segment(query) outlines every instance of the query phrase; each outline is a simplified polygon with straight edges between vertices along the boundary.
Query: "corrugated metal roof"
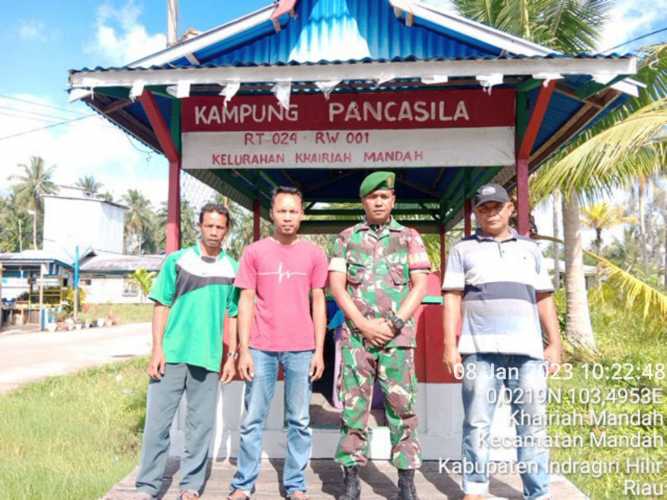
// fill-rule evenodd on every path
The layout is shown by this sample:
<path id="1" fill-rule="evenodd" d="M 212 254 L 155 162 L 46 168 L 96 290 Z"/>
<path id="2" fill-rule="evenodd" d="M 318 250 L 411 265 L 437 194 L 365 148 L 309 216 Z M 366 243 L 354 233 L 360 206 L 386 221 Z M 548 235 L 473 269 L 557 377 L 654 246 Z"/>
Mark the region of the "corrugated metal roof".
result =
<path id="1" fill-rule="evenodd" d="M 276 34 L 270 31 L 250 43 L 246 42 L 239 48 L 234 48 L 238 40 L 230 39 L 219 45 L 194 54 L 203 63 L 275 63 L 292 61 L 309 62 L 328 60 L 390 59 L 396 57 L 414 56 L 420 59 L 434 57 L 476 57 L 499 54 L 500 50 L 488 45 L 451 37 L 444 37 L 435 31 L 419 26 L 408 27 L 394 15 L 394 11 L 387 0 L 299 0 L 297 19 L 290 20 L 282 31 Z"/>
<path id="2" fill-rule="evenodd" d="M 156 61 L 160 63 L 169 62 L 179 67 L 211 63 L 238 64 L 273 64 L 293 61 L 308 62 L 370 59 L 374 60 L 398 57 L 414 57 L 421 59 L 434 57 L 461 58 L 495 56 L 502 54 L 544 55 L 554 51 L 547 48 L 477 22 L 456 15 L 451 8 L 440 8 L 415 0 L 300 0 L 297 4 L 297 16 L 293 20 L 283 15 L 281 32 L 276 33 L 270 20 L 271 6 L 220 26 L 131 64 L 145 67 Z"/>
<path id="3" fill-rule="evenodd" d="M 72 268 L 72 258 L 64 252 L 39 250 L 25 250 L 21 252 L 5 253 L 0 253 L 0 261 L 6 265 L 11 264 L 24 264 L 28 265 L 33 264 L 45 264 L 53 262 L 59 263 L 68 268 Z"/>
<path id="4" fill-rule="evenodd" d="M 94 272 L 117 273 L 132 272 L 140 268 L 143 268 L 149 271 L 158 271 L 165 257 L 164 255 L 125 255 L 101 254 L 93 257 L 81 264 L 80 272 L 85 273 L 96 273 Z"/>
<path id="5" fill-rule="evenodd" d="M 193 66 L 183 66 L 173 63 L 143 67 L 138 66 L 134 67 L 121 66 L 105 67 L 99 66 L 92 68 L 85 67 L 81 69 L 70 69 L 70 74 L 89 72 L 165 70 L 176 69 L 195 70 L 205 68 L 213 69 L 218 68 L 245 67 L 292 66 L 308 65 L 306 66 L 346 64 L 381 63 L 412 62 L 433 62 L 485 60 L 534 60 L 557 59 L 596 59 L 600 60 L 611 59 L 631 59 L 634 54 L 589 54 L 565 55 L 553 53 L 541 56 L 532 56 L 505 54 L 494 56 L 490 55 L 457 57 L 430 57 L 423 59 L 416 56 L 394 57 L 390 59 L 383 58 L 375 59 L 369 57 L 357 60 L 325 60 L 301 62 L 293 60 L 285 62 L 266 63 L 248 62 L 214 62 Z"/>

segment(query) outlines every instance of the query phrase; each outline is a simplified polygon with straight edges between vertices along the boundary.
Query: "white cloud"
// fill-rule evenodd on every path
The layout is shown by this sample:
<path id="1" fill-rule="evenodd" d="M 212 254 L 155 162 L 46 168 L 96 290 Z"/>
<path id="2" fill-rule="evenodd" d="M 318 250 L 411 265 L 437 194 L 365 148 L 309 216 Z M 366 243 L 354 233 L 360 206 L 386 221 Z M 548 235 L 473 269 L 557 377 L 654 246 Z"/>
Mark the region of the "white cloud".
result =
<path id="1" fill-rule="evenodd" d="M 652 27 L 658 21 L 664 21 L 667 10 L 667 0 L 628 0 L 617 2 L 612 8 L 605 29 L 598 45 L 598 50 L 603 51 L 609 49 L 640 35 L 653 31 Z M 619 52 L 629 51 L 629 46 L 624 46 L 615 50 Z"/>
<path id="2" fill-rule="evenodd" d="M 40 41 L 42 42 L 47 40 L 46 26 L 42 21 L 34 19 L 21 20 L 18 29 L 18 35 L 20 39 L 27 41 Z"/>
<path id="3" fill-rule="evenodd" d="M 96 22 L 96 33 L 92 48 L 87 50 L 104 59 L 100 63 L 117 66 L 121 66 L 163 49 L 166 47 L 166 36 L 162 33 L 150 34 L 144 25 L 139 22 L 140 10 L 135 4 L 133 0 L 128 0 L 122 7 L 115 7 L 109 3 L 103 4 L 98 10 Z"/>
<path id="4" fill-rule="evenodd" d="M 56 121 L 47 122 L 45 117 L 39 118 L 36 114 L 56 116 L 59 112 L 52 109 L 20 102 L 0 99 L 0 106 L 11 105 L 15 110 L 12 117 L 0 113 L 0 157 L 2 161 L 0 168 L 0 190 L 8 190 L 12 183 L 10 176 L 19 173 L 18 163 L 28 163 L 31 156 L 43 157 L 47 166 L 56 166 L 54 177 L 55 182 L 62 185 L 73 185 L 81 176 L 92 175 L 103 184 L 103 191 L 110 191 L 117 201 L 129 188 L 138 189 L 146 195 L 156 208 L 167 198 L 167 164 L 163 157 L 154 153 L 148 155 L 140 151 L 147 151 L 146 147 L 135 142 L 133 147 L 125 133 L 100 117 L 95 116 L 52 128 L 35 132 L 9 139 L 1 139 L 7 136 L 45 126 Z M 52 101 L 33 95 L 19 95 L 13 97 L 48 105 L 54 105 Z M 85 108 L 78 108 L 83 113 L 88 114 L 93 112 Z"/>

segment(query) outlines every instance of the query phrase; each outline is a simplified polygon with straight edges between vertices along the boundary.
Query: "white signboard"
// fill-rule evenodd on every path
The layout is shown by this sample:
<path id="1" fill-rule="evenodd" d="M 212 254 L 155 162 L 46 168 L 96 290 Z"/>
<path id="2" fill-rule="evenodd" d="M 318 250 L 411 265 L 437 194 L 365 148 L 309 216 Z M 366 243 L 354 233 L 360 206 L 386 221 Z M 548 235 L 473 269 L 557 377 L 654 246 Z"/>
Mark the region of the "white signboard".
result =
<path id="1" fill-rule="evenodd" d="M 289 109 L 282 108 L 272 96 L 240 96 L 226 106 L 221 97 L 195 97 L 184 100 L 182 119 L 183 143 L 183 168 L 188 169 L 314 168 L 430 167 L 435 166 L 493 166 L 513 164 L 515 156 L 514 145 L 515 100 L 513 91 L 499 89 L 489 95 L 477 90 L 451 91 L 415 91 L 363 94 L 336 94 L 328 101 L 318 94 L 293 96 Z"/>

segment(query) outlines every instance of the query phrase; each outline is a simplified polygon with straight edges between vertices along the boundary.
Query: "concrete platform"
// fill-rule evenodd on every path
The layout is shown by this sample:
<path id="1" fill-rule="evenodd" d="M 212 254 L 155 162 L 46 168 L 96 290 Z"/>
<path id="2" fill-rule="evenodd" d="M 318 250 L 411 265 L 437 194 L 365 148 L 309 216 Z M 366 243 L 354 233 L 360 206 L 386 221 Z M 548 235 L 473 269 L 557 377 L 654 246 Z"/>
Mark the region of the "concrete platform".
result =
<path id="1" fill-rule="evenodd" d="M 460 487 L 460 476 L 439 472 L 439 462 L 430 461 L 425 463 L 416 476 L 417 489 L 420 500 L 447 499 L 458 499 L 463 496 Z M 395 499 L 397 491 L 396 487 L 397 475 L 395 469 L 386 461 L 370 462 L 361 475 L 363 488 L 361 498 L 365 500 Z M 340 468 L 331 460 L 312 460 L 306 472 L 309 486 L 309 496 L 314 500 L 337 498 L 341 491 L 342 485 Z M 263 460 L 261 473 L 253 500 L 271 500 L 283 498 L 280 483 L 283 460 Z M 223 461 L 211 463 L 210 477 L 202 495 L 203 499 L 218 500 L 225 499 L 229 491 L 229 485 L 235 471 L 234 462 Z M 492 478 L 490 489 L 493 498 L 522 499 L 520 477 L 516 476 L 496 476 Z M 553 500 L 582 500 L 587 498 L 571 483 L 561 476 L 552 476 L 551 494 Z M 135 496 L 134 484 L 136 469 L 103 497 L 104 500 L 130 500 Z M 163 493 L 161 498 L 175 499 L 178 493 L 178 460 L 172 460 L 167 468 Z"/>

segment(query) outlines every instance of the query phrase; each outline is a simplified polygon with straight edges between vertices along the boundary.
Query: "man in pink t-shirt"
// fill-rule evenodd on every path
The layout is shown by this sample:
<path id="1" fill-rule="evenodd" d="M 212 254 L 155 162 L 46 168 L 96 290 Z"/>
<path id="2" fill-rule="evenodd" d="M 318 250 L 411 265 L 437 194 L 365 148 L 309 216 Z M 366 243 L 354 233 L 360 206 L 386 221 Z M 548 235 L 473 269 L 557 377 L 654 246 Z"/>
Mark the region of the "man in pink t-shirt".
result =
<path id="1" fill-rule="evenodd" d="M 243 253 L 234 284 L 241 289 L 238 311 L 239 353 L 239 373 L 246 382 L 245 393 L 245 413 L 242 421 L 238 469 L 232 481 L 230 498 L 235 500 L 249 498 L 258 476 L 262 445 L 262 434 L 274 391 L 279 365 L 282 365 L 285 377 L 285 397 L 288 455 L 283 472 L 283 483 L 289 499 L 307 499 L 304 472 L 311 454 L 311 435 L 309 413 L 311 382 L 320 378 L 324 370 L 323 350 L 326 327 L 326 313 L 324 289 L 327 278 L 328 263 L 324 251 L 313 243 L 298 238 L 298 231 L 303 217 L 302 194 L 295 188 L 278 187 L 274 191 L 270 213 L 274 228 L 273 235 L 248 246 Z"/>

